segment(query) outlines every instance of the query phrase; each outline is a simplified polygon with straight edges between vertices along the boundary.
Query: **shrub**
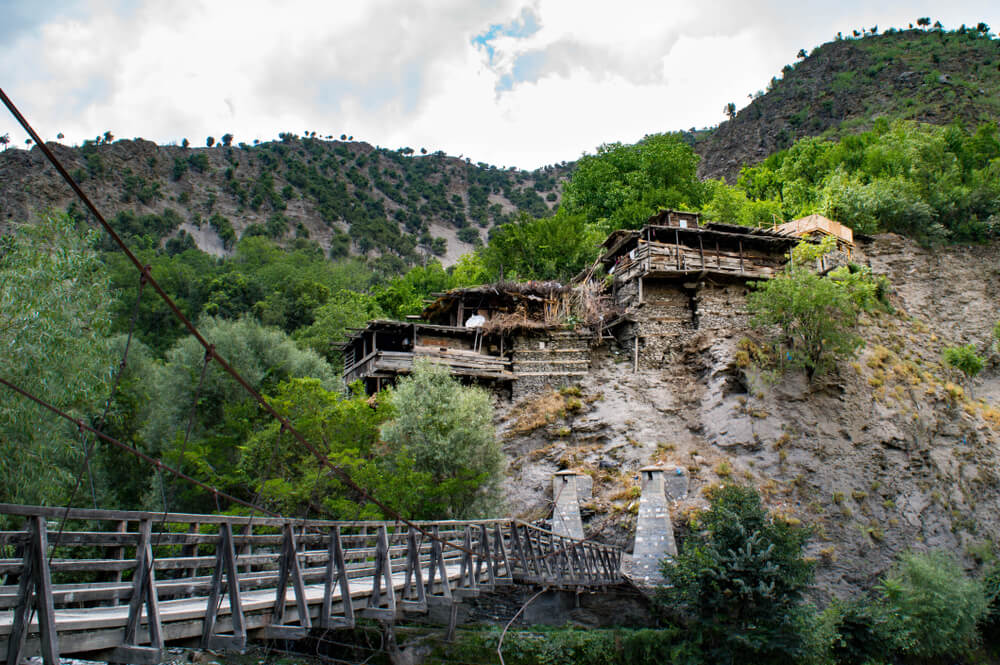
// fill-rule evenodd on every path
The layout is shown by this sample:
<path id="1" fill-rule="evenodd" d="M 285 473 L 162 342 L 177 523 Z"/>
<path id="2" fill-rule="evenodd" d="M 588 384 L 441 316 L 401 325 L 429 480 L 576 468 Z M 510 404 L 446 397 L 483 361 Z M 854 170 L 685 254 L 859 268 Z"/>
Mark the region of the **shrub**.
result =
<path id="1" fill-rule="evenodd" d="M 897 563 L 879 585 L 888 614 L 887 619 L 893 645 L 902 653 L 924 658 L 965 653 L 974 647 L 978 637 L 977 624 L 986 614 L 987 601 L 982 584 L 968 577 L 955 560 L 947 553 L 936 551 L 924 553 L 907 553 L 902 555 Z"/>
<path id="2" fill-rule="evenodd" d="M 812 579 L 813 566 L 801 555 L 810 531 L 767 514 L 755 489 L 737 485 L 724 485 L 712 491 L 710 508 L 697 517 L 698 532 L 687 539 L 675 561 L 665 561 L 662 570 L 673 586 L 661 588 L 658 598 L 665 610 L 679 609 L 691 627 L 704 652 L 706 662 L 721 663 L 749 662 L 760 663 L 797 662 L 807 650 L 803 625 L 809 613 L 800 603 L 803 592 Z"/>

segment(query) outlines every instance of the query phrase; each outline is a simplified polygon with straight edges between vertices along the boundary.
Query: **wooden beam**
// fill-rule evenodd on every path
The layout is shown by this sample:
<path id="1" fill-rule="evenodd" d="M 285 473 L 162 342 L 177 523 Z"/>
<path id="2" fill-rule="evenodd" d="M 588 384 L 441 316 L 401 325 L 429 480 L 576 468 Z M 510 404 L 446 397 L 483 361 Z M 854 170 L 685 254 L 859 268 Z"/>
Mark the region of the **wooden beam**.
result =
<path id="1" fill-rule="evenodd" d="M 243 650 L 246 645 L 246 625 L 241 598 L 239 577 L 236 561 L 231 523 L 221 524 L 216 554 L 216 563 L 213 573 L 210 593 L 207 604 L 202 639 L 202 647 L 208 649 L 222 649 Z M 231 635 L 216 635 L 215 629 L 220 601 L 223 597 L 222 584 L 223 570 L 226 576 L 226 586 L 229 592 L 231 616 L 233 630 Z"/>
<path id="2" fill-rule="evenodd" d="M 355 627 L 355 621 L 349 586 L 349 580 L 345 566 L 340 526 L 331 528 L 330 534 L 329 551 L 330 555 L 328 560 L 324 582 L 324 597 L 320 612 L 320 625 L 323 629 L 342 628 L 351 628 Z M 332 602 L 333 588 L 336 584 L 339 588 L 339 592 L 344 616 L 340 619 L 334 620 L 332 616 Z"/>
<path id="3" fill-rule="evenodd" d="M 139 531 L 139 541 L 133 578 L 133 589 L 129 604 L 129 610 L 122 643 L 109 657 L 109 661 L 125 663 L 130 662 L 135 658 L 135 647 L 140 647 L 137 643 L 137 635 L 141 616 L 144 606 L 146 611 L 147 627 L 151 650 L 162 651 L 164 644 L 155 577 L 155 571 L 151 532 L 152 519 L 140 520 Z M 147 657 L 152 658 L 154 654 L 150 653 Z"/>

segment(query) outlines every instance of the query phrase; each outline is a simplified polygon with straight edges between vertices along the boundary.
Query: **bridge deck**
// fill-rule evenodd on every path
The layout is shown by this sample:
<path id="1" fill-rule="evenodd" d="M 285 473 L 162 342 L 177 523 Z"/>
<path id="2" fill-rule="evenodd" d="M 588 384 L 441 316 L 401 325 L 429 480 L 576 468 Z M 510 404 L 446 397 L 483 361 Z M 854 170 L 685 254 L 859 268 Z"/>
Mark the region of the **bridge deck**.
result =
<path id="1" fill-rule="evenodd" d="M 617 548 L 562 537 L 515 520 L 421 522 L 412 527 L 388 522 L 351 522 L 82 510 L 71 510 L 62 530 L 48 526 L 47 519 L 63 517 L 63 509 L 0 504 L 0 519 L 27 520 L 22 530 L 0 531 L 0 598 L 0 662 L 15 662 L 23 656 L 41 654 L 46 664 L 58 662 L 59 654 L 91 654 L 115 662 L 158 662 L 168 642 L 195 639 L 212 648 L 242 648 L 249 639 L 299 639 L 314 629 L 353 628 L 355 611 L 390 622 L 401 612 L 426 612 L 429 604 L 458 602 L 502 584 L 542 584 L 566 588 L 599 587 L 618 583 L 621 553 Z"/>

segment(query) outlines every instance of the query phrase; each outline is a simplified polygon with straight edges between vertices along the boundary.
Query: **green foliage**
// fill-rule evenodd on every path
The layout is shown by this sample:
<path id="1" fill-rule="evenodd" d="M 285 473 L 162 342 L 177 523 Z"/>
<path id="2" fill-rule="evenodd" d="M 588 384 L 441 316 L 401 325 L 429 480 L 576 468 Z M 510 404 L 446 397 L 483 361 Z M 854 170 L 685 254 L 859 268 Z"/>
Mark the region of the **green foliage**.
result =
<path id="1" fill-rule="evenodd" d="M 565 185 L 562 209 L 571 213 L 582 214 L 588 222 L 599 223 L 604 233 L 619 228 L 638 228 L 659 208 L 696 208 L 701 205 L 703 194 L 702 187 L 696 176 L 698 157 L 678 134 L 658 134 L 648 136 L 633 145 L 614 143 L 600 146 L 595 155 L 586 155 L 580 159 L 570 181 Z"/>
<path id="2" fill-rule="evenodd" d="M 895 648 L 902 653 L 919 657 L 953 656 L 969 652 L 978 641 L 977 624 L 985 615 L 988 603 L 981 583 L 969 577 L 949 554 L 939 551 L 903 554 L 879 586 L 888 612 L 890 633 Z"/>
<path id="3" fill-rule="evenodd" d="M 594 261 L 603 235 L 580 214 L 568 214 L 560 210 L 555 216 L 535 219 L 523 216 L 518 220 L 492 229 L 489 244 L 480 251 L 483 266 L 490 281 L 500 279 L 553 280 L 566 282 Z"/>
<path id="4" fill-rule="evenodd" d="M 963 346 L 945 347 L 942 352 L 942 360 L 946 365 L 962 372 L 969 381 L 976 377 L 983 368 L 984 362 L 982 358 L 977 354 L 975 345 L 969 344 Z"/>
<path id="5" fill-rule="evenodd" d="M 869 663 L 887 662 L 892 653 L 892 633 L 888 614 L 882 604 L 870 602 L 864 599 L 856 599 L 846 602 L 835 601 L 823 613 L 831 618 L 836 632 L 830 652 L 834 662 L 843 665 L 865 665 Z"/>
<path id="6" fill-rule="evenodd" d="M 859 310 L 872 307 L 880 288 L 867 272 L 845 269 L 832 272 L 828 277 L 822 277 L 809 270 L 807 266 L 816 257 L 815 248 L 803 242 L 793 253 L 787 269 L 770 280 L 751 284 L 754 290 L 748 297 L 748 307 L 753 316 L 752 324 L 758 327 L 776 326 L 782 335 L 772 342 L 779 354 L 780 364 L 786 367 L 804 369 L 810 379 L 830 369 L 837 358 L 853 353 L 863 342 L 855 331 Z"/>
<path id="7" fill-rule="evenodd" d="M 505 459 L 495 437 L 491 397 L 483 388 L 464 387 L 451 377 L 447 367 L 424 360 L 416 360 L 411 376 L 402 378 L 390 398 L 396 417 L 382 428 L 382 436 L 392 454 L 412 457 L 415 471 L 430 474 L 432 484 L 423 499 L 422 515 L 463 519 L 496 515 L 500 507 L 500 487 Z"/>
<path id="8" fill-rule="evenodd" d="M 812 564 L 803 559 L 803 548 L 810 532 L 767 514 L 755 489 L 727 484 L 714 489 L 711 495 L 711 507 L 698 515 L 696 531 L 685 541 L 675 561 L 664 560 L 663 573 L 672 585 L 661 588 L 658 597 L 662 608 L 669 612 L 678 610 L 687 621 L 707 663 L 775 663 L 794 662 L 804 655 L 806 643 L 803 628 L 806 613 L 801 604 L 802 595 L 813 576 Z"/>
<path id="9" fill-rule="evenodd" d="M 998 350 L 1000 350 L 1000 321 L 999 319 L 993 327 L 992 334 L 994 339 L 994 343 Z"/>
<path id="10" fill-rule="evenodd" d="M 312 324 L 297 329 L 293 335 L 294 339 L 302 345 L 313 350 L 326 358 L 336 369 L 342 366 L 342 360 L 339 350 L 335 348 L 336 343 L 349 337 L 349 328 L 363 327 L 370 319 L 385 318 L 382 310 L 373 296 L 355 291 L 344 289 L 330 296 L 328 301 L 315 311 Z"/>
<path id="11" fill-rule="evenodd" d="M 66 215 L 54 215 L 16 229 L 16 234 L 0 236 L 0 337 L 3 347 L 0 357 L 0 376 L 79 418 L 87 419 L 99 409 L 107 398 L 113 364 L 109 344 L 112 298 L 107 278 L 95 249 L 95 233 L 80 233 Z M 64 421 L 5 388 L 0 388 L 0 494 L 4 501 L 33 504 L 53 504 L 65 500 L 83 456 L 84 438 Z"/>
<path id="12" fill-rule="evenodd" d="M 780 200 L 780 216 L 789 219 L 817 212 L 844 223 L 861 233 L 897 232 L 925 242 L 982 240 L 1000 233 L 996 220 L 1000 210 L 1000 144 L 995 123 L 988 123 L 971 132 L 957 124 L 943 127 L 904 121 L 889 123 L 882 120 L 869 131 L 835 141 L 819 138 L 803 138 L 786 150 L 773 154 L 759 165 L 742 169 L 737 186 L 748 199 L 773 205 Z M 721 191 L 717 185 L 709 205 L 712 211 L 721 208 L 739 213 L 739 193 Z"/>
<path id="13" fill-rule="evenodd" d="M 205 351 L 193 336 L 180 339 L 166 354 L 163 364 L 154 367 L 151 376 L 145 377 L 156 399 L 150 403 L 142 418 L 142 436 L 158 453 L 201 478 L 210 478 L 228 487 L 232 480 L 226 472 L 234 466 L 236 446 L 244 441 L 259 414 L 255 403 L 237 383 L 214 362 L 209 363 L 202 384 L 201 377 L 205 359 Z M 300 349 L 284 332 L 267 328 L 248 318 L 229 320 L 207 317 L 199 321 L 199 328 L 216 349 L 258 392 L 270 392 L 280 383 L 296 377 L 313 377 L 330 390 L 338 384 L 337 379 L 329 365 L 313 351 Z M 171 509 L 214 510 L 214 504 L 187 486 L 175 485 L 179 505 Z M 184 436 L 190 425 L 191 433 L 188 443 L 184 444 Z"/>
<path id="14" fill-rule="evenodd" d="M 429 489 L 429 475 L 413 472 L 413 462 L 403 454 L 387 455 L 379 437 L 379 428 L 394 412 L 386 396 L 381 394 L 375 407 L 360 389 L 345 397 L 325 389 L 317 379 L 291 379 L 278 385 L 268 401 L 333 464 L 347 472 L 355 482 L 408 518 L 420 518 L 421 494 Z M 381 519 L 386 517 L 376 505 L 343 484 L 340 479 L 288 434 L 282 434 L 278 423 L 269 421 L 254 432 L 240 448 L 235 480 L 242 486 L 250 487 L 265 505 L 284 514 L 310 514 L 341 519 Z"/>
<path id="15" fill-rule="evenodd" d="M 423 266 L 414 267 L 403 276 L 388 280 L 377 286 L 373 290 L 375 301 L 380 309 L 390 318 L 401 319 L 410 314 L 418 314 L 423 310 L 424 302 L 432 293 L 445 291 L 458 286 L 436 259 Z"/>
<path id="16" fill-rule="evenodd" d="M 532 630 L 511 630 L 503 637 L 503 661 L 509 665 L 560 665 L 572 663 L 599 663 L 603 665 L 658 665 L 663 662 L 679 665 L 694 665 L 701 662 L 691 643 L 678 627 L 671 626 L 666 628 L 633 630 L 623 629 L 590 629 L 586 630 L 562 628 L 548 629 L 537 627 Z M 454 643 L 440 646 L 440 652 L 434 654 L 444 662 L 459 661 L 472 664 L 492 665 L 497 662 L 497 649 L 501 633 L 499 629 L 486 630 L 464 630 L 459 632 Z"/>

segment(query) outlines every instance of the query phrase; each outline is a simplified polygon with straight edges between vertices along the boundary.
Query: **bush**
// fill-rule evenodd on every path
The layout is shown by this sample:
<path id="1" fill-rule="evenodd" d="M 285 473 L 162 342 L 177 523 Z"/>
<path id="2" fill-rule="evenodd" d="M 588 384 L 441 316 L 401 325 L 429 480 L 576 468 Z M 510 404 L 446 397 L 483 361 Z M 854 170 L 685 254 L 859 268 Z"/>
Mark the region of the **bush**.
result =
<path id="1" fill-rule="evenodd" d="M 975 346 L 971 344 L 963 346 L 947 347 L 942 350 L 942 360 L 947 365 L 962 372 L 968 380 L 973 379 L 983 368 L 984 364 L 983 360 L 976 352 Z"/>
<path id="2" fill-rule="evenodd" d="M 968 576 L 948 553 L 938 551 L 923 553 L 908 553 L 903 555 L 879 586 L 884 599 L 892 642 L 897 650 L 905 654 L 925 658 L 966 653 L 974 647 L 978 639 L 977 624 L 986 614 L 988 604 L 982 584 Z"/>
<path id="3" fill-rule="evenodd" d="M 859 310 L 870 300 L 868 282 L 863 279 L 846 279 L 844 275 L 821 277 L 808 269 L 809 257 L 804 256 L 804 249 L 814 249 L 804 243 L 793 251 L 793 259 L 784 272 L 767 281 L 752 283 L 754 290 L 748 298 L 748 308 L 754 316 L 752 323 L 758 327 L 778 327 L 782 333 L 773 343 L 783 347 L 779 356 L 784 366 L 804 369 L 810 378 L 831 368 L 837 358 L 853 353 L 863 342 L 854 330 Z"/>
<path id="4" fill-rule="evenodd" d="M 814 575 L 812 565 L 803 558 L 802 551 L 810 532 L 766 513 L 756 489 L 726 484 L 711 493 L 711 507 L 696 518 L 698 531 L 685 541 L 676 561 L 664 561 L 663 573 L 673 586 L 661 588 L 658 599 L 665 611 L 679 610 L 691 626 L 693 634 L 703 650 L 706 662 L 721 663 L 751 662 L 758 663 L 796 662 L 808 652 L 804 628 L 809 612 L 801 603 L 802 594 Z"/>
<path id="5" fill-rule="evenodd" d="M 835 602 L 825 611 L 832 616 L 836 634 L 831 650 L 831 655 L 836 663 L 843 665 L 865 665 L 866 663 L 883 662 L 890 656 L 891 639 L 887 613 L 882 605 L 860 599 L 841 604 Z"/>

